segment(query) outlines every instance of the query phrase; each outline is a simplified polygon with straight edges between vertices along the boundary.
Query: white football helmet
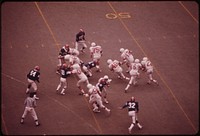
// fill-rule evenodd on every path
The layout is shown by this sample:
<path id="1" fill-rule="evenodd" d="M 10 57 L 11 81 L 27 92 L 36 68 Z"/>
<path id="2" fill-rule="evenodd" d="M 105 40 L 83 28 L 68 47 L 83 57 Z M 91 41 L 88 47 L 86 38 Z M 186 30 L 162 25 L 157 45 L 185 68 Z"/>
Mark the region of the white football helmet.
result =
<path id="1" fill-rule="evenodd" d="M 124 48 L 120 48 L 120 53 L 124 52 L 125 49 Z"/>
<path id="2" fill-rule="evenodd" d="M 140 62 L 139 59 L 135 59 L 135 63 L 139 63 Z"/>
<path id="3" fill-rule="evenodd" d="M 107 64 L 111 64 L 112 62 L 111 58 L 110 60 L 109 58 L 107 61 Z"/>
<path id="4" fill-rule="evenodd" d="M 97 43 L 93 42 L 91 44 L 92 47 L 96 46 L 96 44 Z"/>
<path id="5" fill-rule="evenodd" d="M 143 61 L 147 61 L 149 59 L 147 57 L 143 57 Z"/>
<path id="6" fill-rule="evenodd" d="M 102 78 L 107 79 L 108 79 L 110 78 L 106 75 Z"/>

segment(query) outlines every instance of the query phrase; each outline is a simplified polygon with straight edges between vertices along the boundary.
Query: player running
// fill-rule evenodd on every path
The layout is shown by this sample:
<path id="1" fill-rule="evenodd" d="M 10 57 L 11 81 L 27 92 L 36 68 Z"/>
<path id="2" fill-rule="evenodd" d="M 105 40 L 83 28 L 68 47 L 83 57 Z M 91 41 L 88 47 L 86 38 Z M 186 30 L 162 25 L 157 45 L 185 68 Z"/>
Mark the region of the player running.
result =
<path id="1" fill-rule="evenodd" d="M 63 64 L 61 68 L 61 73 L 60 82 L 58 86 L 57 87 L 56 91 L 58 94 L 58 92 L 62 85 L 63 87 L 63 88 L 61 92 L 60 93 L 61 95 L 65 95 L 65 94 L 64 90 L 65 91 L 67 87 L 67 77 L 71 74 L 67 73 L 70 71 L 70 67 L 66 67 L 68 66 L 65 64 Z"/>
<path id="2" fill-rule="evenodd" d="M 121 63 L 117 60 L 111 61 L 113 60 L 109 59 L 107 61 L 108 67 L 111 71 L 116 73 L 117 74 L 119 79 L 123 78 L 124 79 L 128 80 L 130 79 L 123 74 L 123 70 L 121 66 L 120 67 Z"/>
<path id="3" fill-rule="evenodd" d="M 128 115 L 132 118 L 132 122 L 129 128 L 128 129 L 130 135 L 132 130 L 132 129 L 136 124 L 140 130 L 141 129 L 143 128 L 138 121 L 137 113 L 139 112 L 139 106 L 138 102 L 136 102 L 134 97 L 132 96 L 130 101 L 128 101 L 121 107 L 119 107 L 119 109 L 123 109 L 127 107 L 128 107 Z"/>
<path id="4" fill-rule="evenodd" d="M 57 65 L 57 69 L 56 73 L 59 74 L 60 74 L 60 70 L 63 63 L 64 64 L 65 63 L 64 56 L 68 54 L 70 54 L 70 49 L 68 44 L 67 44 L 61 48 L 59 54 L 58 58 L 59 64 Z"/>
<path id="5" fill-rule="evenodd" d="M 109 103 L 107 99 L 107 91 L 106 87 L 109 87 L 112 80 L 113 79 L 109 79 L 109 78 L 106 74 L 105 76 L 99 79 L 97 84 L 96 85 L 96 86 L 101 93 L 103 95 L 101 95 L 104 102 L 107 104 Z"/>
<path id="6" fill-rule="evenodd" d="M 122 64 L 127 64 L 125 65 L 129 68 L 128 69 L 126 72 L 128 73 L 131 69 L 131 63 L 135 62 L 134 61 L 134 58 L 132 54 L 132 51 L 128 50 L 129 49 L 120 48 L 120 51 L 122 60 Z"/>
<path id="7" fill-rule="evenodd" d="M 81 91 L 79 95 L 86 95 L 85 91 L 83 90 L 80 84 L 83 83 L 89 84 L 89 82 L 87 76 L 82 72 L 81 67 L 77 64 L 75 64 L 71 66 L 72 70 L 73 71 L 67 72 L 70 74 L 76 74 L 77 75 L 79 79 L 77 83 L 77 86 L 80 90 Z"/>
<path id="8" fill-rule="evenodd" d="M 88 91 L 90 96 L 89 103 L 92 104 L 93 108 L 93 112 L 100 112 L 100 111 L 99 107 L 105 110 L 106 110 L 109 114 L 111 110 L 107 108 L 107 107 L 103 105 L 101 95 L 101 93 L 97 87 L 92 85 L 93 84 L 89 84 L 88 83 L 87 88 L 90 90 Z"/>
<path id="9" fill-rule="evenodd" d="M 157 80 L 153 79 L 153 71 L 154 69 L 150 60 L 146 57 L 144 57 L 142 62 L 143 70 L 146 71 L 147 75 L 148 75 L 148 79 L 149 79 L 147 83 L 150 84 L 151 84 L 152 80 L 155 84 L 159 85 L 158 84 Z"/>
<path id="10" fill-rule="evenodd" d="M 78 49 L 81 45 L 82 48 L 80 50 L 83 54 L 84 50 L 88 47 L 87 46 L 85 43 L 85 33 L 83 29 L 79 29 L 81 30 L 76 34 L 76 36 L 75 49 L 79 50 Z"/>
<path id="11" fill-rule="evenodd" d="M 100 59 L 102 56 L 103 51 L 102 50 L 101 46 L 96 44 L 97 43 L 92 42 L 91 45 L 90 50 L 91 58 L 92 58 L 95 63 L 96 61 L 96 64 L 97 72 L 101 72 L 100 65 L 99 67 Z"/>
<path id="12" fill-rule="evenodd" d="M 36 80 L 39 84 L 40 83 L 39 79 L 40 75 L 40 67 L 39 66 L 35 66 L 34 69 L 30 70 L 28 74 L 27 75 L 28 86 L 26 90 L 26 93 L 29 93 L 31 86 L 33 88 L 34 92 L 34 97 L 37 101 L 39 99 L 36 95 L 37 91 L 37 87 Z"/>

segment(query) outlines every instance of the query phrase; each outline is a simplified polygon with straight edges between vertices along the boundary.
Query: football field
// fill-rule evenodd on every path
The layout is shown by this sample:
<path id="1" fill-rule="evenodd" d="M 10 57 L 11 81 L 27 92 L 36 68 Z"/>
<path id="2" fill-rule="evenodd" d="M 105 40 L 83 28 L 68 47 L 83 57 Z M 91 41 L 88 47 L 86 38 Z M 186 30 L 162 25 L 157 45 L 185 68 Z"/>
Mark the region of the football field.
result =
<path id="1" fill-rule="evenodd" d="M 118 107 L 121 106 L 133 96 L 139 101 L 140 110 L 138 114 L 139 121 L 144 128 L 140 131 L 135 126 L 132 132 L 133 135 L 193 135 L 199 131 L 199 19 L 198 4 L 193 1 L 160 1 L 156 2 L 150 1 L 146 2 L 142 1 L 123 2 L 119 1 L 105 2 L 96 1 L 94 2 L 5 2 L 1 4 L 1 115 L 2 133 L 6 135 L 104 135 L 112 134 L 113 135 L 128 135 L 128 128 L 131 122 L 131 118 L 128 115 L 127 109 L 119 110 Z M 86 33 L 86 43 L 88 47 L 85 53 L 80 53 L 79 57 L 85 62 L 91 61 L 89 50 L 92 41 L 102 46 L 103 51 L 103 55 L 100 61 L 101 73 L 93 71 L 93 76 L 88 78 L 91 84 L 95 85 L 100 77 L 107 75 L 112 79 L 111 86 L 107 88 L 109 104 L 104 105 L 111 109 L 111 113 L 109 117 L 103 109 L 100 113 L 93 113 L 92 106 L 88 102 L 88 98 L 78 95 L 79 91 L 76 85 L 78 78 L 74 75 L 70 75 L 68 79 L 68 87 L 64 96 L 56 94 L 56 90 L 60 77 L 56 74 L 57 58 L 61 47 L 67 43 L 74 48 L 75 36 L 81 27 Z M 141 71 L 137 86 L 131 86 L 126 94 L 124 90 L 128 82 L 117 78 L 116 74 L 109 70 L 106 61 L 109 59 L 121 60 L 119 48 L 125 48 L 132 50 L 134 58 L 141 60 L 145 56 L 149 58 L 154 67 L 153 77 L 159 82 L 159 86 L 153 84 L 147 85 L 147 75 Z M 25 93 L 27 86 L 26 74 L 36 65 L 40 65 L 40 83 L 38 84 L 38 97 L 36 110 L 41 126 L 35 128 L 34 121 L 30 115 L 25 119 L 24 125 L 20 124 L 20 120 L 24 110 L 24 101 L 27 96 Z M 127 67 L 123 64 L 124 74 L 130 77 L 126 71 Z M 86 85 L 83 84 L 84 89 L 86 90 Z"/>

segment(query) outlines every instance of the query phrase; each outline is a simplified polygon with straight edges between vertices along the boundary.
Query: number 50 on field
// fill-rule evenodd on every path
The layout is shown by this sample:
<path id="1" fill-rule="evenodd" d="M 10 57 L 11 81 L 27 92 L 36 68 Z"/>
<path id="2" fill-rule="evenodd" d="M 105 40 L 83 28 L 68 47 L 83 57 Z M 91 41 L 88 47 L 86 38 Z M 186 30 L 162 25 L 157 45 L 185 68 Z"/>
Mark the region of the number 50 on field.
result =
<path id="1" fill-rule="evenodd" d="M 131 17 L 130 13 L 126 12 L 122 12 L 118 13 L 108 13 L 106 14 L 106 18 L 110 19 L 123 18 L 131 18 Z"/>

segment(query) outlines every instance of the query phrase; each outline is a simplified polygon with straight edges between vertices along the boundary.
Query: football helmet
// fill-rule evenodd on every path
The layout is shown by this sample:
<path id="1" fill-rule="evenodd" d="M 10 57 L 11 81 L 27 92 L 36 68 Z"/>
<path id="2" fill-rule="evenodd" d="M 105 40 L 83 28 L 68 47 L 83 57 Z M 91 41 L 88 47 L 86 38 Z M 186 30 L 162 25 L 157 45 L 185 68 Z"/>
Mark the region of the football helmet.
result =
<path id="1" fill-rule="evenodd" d="M 124 52 L 125 49 L 124 48 L 120 48 L 120 53 Z"/>
<path id="2" fill-rule="evenodd" d="M 149 59 L 147 57 L 143 57 L 143 61 L 147 61 Z"/>
<path id="3" fill-rule="evenodd" d="M 112 62 L 111 58 L 110 60 L 109 58 L 107 61 L 107 64 L 111 64 Z"/>
<path id="4" fill-rule="evenodd" d="M 140 62 L 139 59 L 135 59 L 135 63 L 139 63 Z"/>
<path id="5" fill-rule="evenodd" d="M 110 78 L 106 75 L 102 78 L 107 79 L 108 79 Z"/>
<path id="6" fill-rule="evenodd" d="M 93 42 L 91 43 L 91 47 L 93 47 L 97 45 L 95 44 L 97 43 Z"/>
<path id="7" fill-rule="evenodd" d="M 40 70 L 40 67 L 39 66 L 35 66 L 35 68 L 34 69 L 38 71 Z"/>

